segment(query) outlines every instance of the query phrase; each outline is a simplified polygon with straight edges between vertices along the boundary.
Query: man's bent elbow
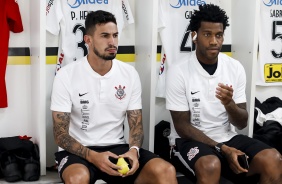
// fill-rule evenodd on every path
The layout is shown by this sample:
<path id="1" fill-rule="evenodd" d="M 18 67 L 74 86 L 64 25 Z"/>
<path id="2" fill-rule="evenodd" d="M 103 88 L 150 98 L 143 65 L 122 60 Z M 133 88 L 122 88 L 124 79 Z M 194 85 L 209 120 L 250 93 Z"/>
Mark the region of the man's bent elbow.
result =
<path id="1" fill-rule="evenodd" d="M 241 125 L 236 126 L 238 130 L 241 130 L 247 127 L 248 123 L 247 125 L 247 121 L 243 121 L 245 122 L 240 124 Z"/>

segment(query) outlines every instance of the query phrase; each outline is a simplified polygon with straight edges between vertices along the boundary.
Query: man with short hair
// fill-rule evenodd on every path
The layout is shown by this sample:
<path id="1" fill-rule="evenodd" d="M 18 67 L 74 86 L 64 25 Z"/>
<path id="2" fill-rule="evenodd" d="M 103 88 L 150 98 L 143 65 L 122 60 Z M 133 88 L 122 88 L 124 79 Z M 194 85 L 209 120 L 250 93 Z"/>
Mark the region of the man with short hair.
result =
<path id="1" fill-rule="evenodd" d="M 244 69 L 240 62 L 220 52 L 224 39 L 224 31 L 228 25 L 228 18 L 224 10 L 217 6 L 212 4 L 199 5 L 199 10 L 195 10 L 191 18 L 189 27 L 192 33 L 193 42 L 196 44 L 196 50 L 191 53 L 186 60 L 170 67 L 167 76 L 166 101 L 166 107 L 170 112 L 172 117 L 173 123 L 171 123 L 172 130 L 170 135 L 175 154 L 186 167 L 188 172 L 193 173 L 196 177 L 198 184 L 219 184 L 221 174 L 232 181 L 244 183 L 250 176 L 259 175 L 259 184 L 282 184 L 282 161 L 280 153 L 275 149 L 259 141 L 244 135 L 240 135 L 235 132 L 234 126 L 241 130 L 247 126 L 248 114 L 246 107 L 246 97 L 245 93 L 246 77 Z"/>
<path id="2" fill-rule="evenodd" d="M 88 55 L 77 61 L 69 64 L 59 70 L 55 78 L 53 86 L 51 107 L 53 119 L 53 127 L 55 140 L 59 147 L 63 149 L 55 154 L 56 160 L 59 164 L 58 169 L 61 179 L 66 183 L 86 184 L 93 183 L 100 178 L 110 184 L 129 184 L 138 183 L 143 184 L 147 183 L 156 184 L 177 184 L 175 168 L 169 163 L 150 152 L 141 148 L 143 137 L 141 93 L 141 84 L 137 71 L 131 66 L 115 59 L 117 53 L 118 41 L 118 36 L 117 23 L 114 15 L 105 11 L 99 10 L 88 14 L 85 21 L 86 34 L 83 40 L 88 44 L 89 50 Z M 123 168 L 116 165 L 117 159 L 121 157 L 126 158 L 131 167 L 128 173 L 122 174 L 117 171 Z M 129 129 L 129 144 L 125 144 L 123 125 L 126 115 L 128 119 Z"/>

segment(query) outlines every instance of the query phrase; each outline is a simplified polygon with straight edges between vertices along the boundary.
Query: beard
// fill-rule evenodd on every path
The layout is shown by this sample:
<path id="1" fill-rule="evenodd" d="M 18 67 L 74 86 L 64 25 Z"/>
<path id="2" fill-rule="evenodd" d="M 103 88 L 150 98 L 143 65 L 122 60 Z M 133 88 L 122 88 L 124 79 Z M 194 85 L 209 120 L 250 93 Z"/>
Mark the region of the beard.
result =
<path id="1" fill-rule="evenodd" d="M 112 60 L 116 57 L 116 53 L 113 53 L 108 55 L 102 54 L 94 47 L 94 49 L 93 50 L 96 55 L 102 59 L 107 60 Z"/>

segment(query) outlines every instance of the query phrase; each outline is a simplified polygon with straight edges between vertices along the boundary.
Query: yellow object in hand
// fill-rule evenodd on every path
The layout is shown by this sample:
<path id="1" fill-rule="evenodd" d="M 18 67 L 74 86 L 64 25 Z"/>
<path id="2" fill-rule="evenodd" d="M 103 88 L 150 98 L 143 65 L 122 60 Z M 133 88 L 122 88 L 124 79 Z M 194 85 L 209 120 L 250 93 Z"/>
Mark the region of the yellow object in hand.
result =
<path id="1" fill-rule="evenodd" d="M 124 175 L 129 171 L 128 163 L 123 159 L 125 158 L 119 158 L 116 165 L 121 167 L 123 169 L 121 169 L 117 171 Z"/>

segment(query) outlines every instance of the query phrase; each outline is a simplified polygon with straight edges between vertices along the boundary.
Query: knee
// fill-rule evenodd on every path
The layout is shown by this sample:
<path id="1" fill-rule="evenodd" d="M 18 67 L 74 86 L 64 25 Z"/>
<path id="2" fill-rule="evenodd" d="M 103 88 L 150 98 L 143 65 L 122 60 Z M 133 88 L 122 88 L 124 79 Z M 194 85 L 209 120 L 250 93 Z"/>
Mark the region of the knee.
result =
<path id="1" fill-rule="evenodd" d="M 90 183 L 90 175 L 88 170 L 84 169 L 77 169 L 75 170 L 67 173 L 63 173 L 63 177 L 64 183 L 69 184 L 86 184 Z"/>
<path id="2" fill-rule="evenodd" d="M 258 163 L 260 163 L 258 164 L 263 167 L 259 167 L 265 170 L 271 170 L 271 172 L 282 172 L 282 158 L 280 153 L 275 149 L 267 149 L 262 151 L 255 156 L 253 160 Z M 259 165 L 257 164 L 256 164 L 254 165 Z"/>
<path id="3" fill-rule="evenodd" d="M 207 155 L 209 156 L 204 156 L 198 159 L 195 164 L 195 170 L 197 175 L 214 175 L 216 173 L 220 173 L 221 169 L 221 163 L 219 159 L 216 156 L 212 155 Z M 198 171 L 200 172 L 197 172 Z"/>
<path id="4" fill-rule="evenodd" d="M 161 161 L 157 168 L 155 170 L 154 168 L 155 175 L 159 176 L 161 178 L 176 178 L 176 171 L 174 166 L 168 162 L 164 161 Z"/>

